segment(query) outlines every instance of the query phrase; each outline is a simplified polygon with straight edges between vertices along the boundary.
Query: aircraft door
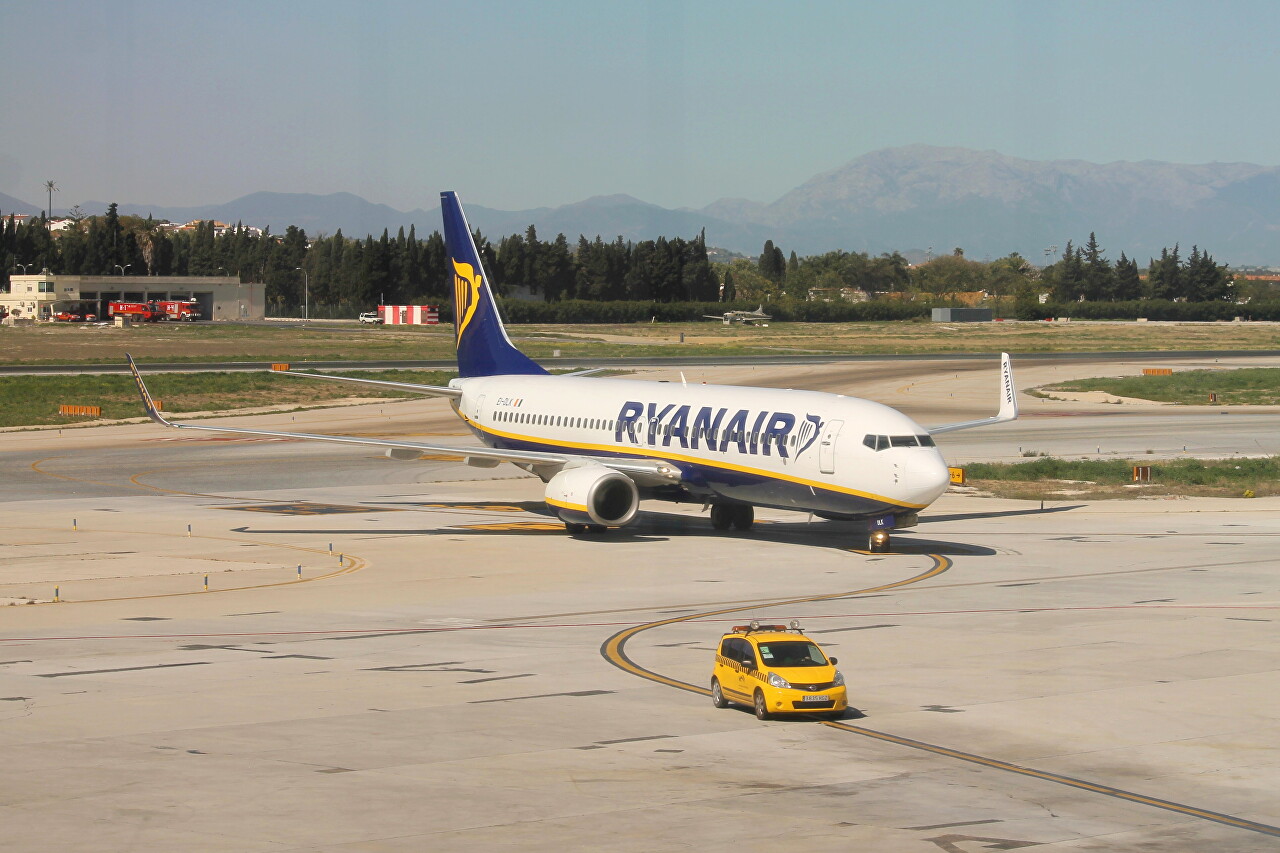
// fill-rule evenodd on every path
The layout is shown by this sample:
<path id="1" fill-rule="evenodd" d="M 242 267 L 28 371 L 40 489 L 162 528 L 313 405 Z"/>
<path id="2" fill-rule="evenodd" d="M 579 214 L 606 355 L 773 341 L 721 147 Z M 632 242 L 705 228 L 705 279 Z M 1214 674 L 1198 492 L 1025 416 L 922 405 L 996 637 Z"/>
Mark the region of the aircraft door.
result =
<path id="1" fill-rule="evenodd" d="M 821 473 L 834 474 L 836 440 L 843 425 L 843 421 L 829 421 L 824 427 L 819 443 L 819 465 Z"/>
<path id="2" fill-rule="evenodd" d="M 478 422 L 483 422 L 484 412 L 485 394 L 480 394 L 477 399 L 474 411 L 474 419 Z"/>

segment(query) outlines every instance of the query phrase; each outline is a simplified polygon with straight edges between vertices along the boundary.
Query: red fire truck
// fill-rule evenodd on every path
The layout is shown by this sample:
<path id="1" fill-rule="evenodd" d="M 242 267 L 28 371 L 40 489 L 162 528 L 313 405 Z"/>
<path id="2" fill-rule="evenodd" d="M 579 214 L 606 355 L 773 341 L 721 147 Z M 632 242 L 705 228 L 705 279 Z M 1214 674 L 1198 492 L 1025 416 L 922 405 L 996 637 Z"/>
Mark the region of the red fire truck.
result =
<path id="1" fill-rule="evenodd" d="M 203 319 L 199 304 L 195 299 L 189 300 L 158 300 L 154 304 L 163 311 L 169 320 L 186 321 L 194 321 Z"/>
<path id="2" fill-rule="evenodd" d="M 120 301 L 108 303 L 108 317 L 127 316 L 137 322 L 154 322 L 167 319 L 167 313 L 154 302 L 127 302 Z"/>

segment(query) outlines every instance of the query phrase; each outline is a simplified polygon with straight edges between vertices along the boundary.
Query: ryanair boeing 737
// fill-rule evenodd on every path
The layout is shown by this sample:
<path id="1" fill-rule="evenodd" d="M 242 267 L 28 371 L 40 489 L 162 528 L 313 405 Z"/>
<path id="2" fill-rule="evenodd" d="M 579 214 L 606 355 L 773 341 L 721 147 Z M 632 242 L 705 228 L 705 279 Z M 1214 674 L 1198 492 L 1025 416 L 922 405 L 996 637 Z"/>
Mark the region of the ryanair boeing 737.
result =
<path id="1" fill-rule="evenodd" d="M 485 446 L 465 447 L 398 440 L 232 428 L 170 422 L 158 411 L 131 356 L 128 361 L 150 418 L 167 427 L 385 447 L 388 457 L 411 461 L 426 453 L 457 453 L 473 466 L 492 467 L 507 461 L 535 474 L 546 484 L 545 501 L 573 534 L 632 524 L 642 499 L 703 503 L 716 530 L 751 528 L 755 506 L 812 513 L 823 518 L 859 521 L 875 551 L 888 546 L 888 530 L 914 526 L 918 514 L 949 487 L 949 471 L 933 440 L 933 434 L 1014 420 L 1018 414 L 1009 354 L 1002 355 L 1000 406 L 995 417 L 925 429 L 895 409 L 864 399 L 811 391 L 552 375 L 519 351 L 509 339 L 457 195 L 448 191 L 441 196 L 445 238 L 453 272 L 456 343 L 459 376 L 444 387 L 297 373 L 286 375 L 375 386 L 449 398 L 454 410 Z"/>

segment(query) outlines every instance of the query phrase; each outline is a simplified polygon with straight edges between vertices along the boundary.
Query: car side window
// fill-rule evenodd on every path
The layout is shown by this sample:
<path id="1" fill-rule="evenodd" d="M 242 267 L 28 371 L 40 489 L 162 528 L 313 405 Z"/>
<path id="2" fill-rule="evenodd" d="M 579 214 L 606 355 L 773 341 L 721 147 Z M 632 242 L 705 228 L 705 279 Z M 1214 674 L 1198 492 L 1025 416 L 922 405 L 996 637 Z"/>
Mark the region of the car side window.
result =
<path id="1" fill-rule="evenodd" d="M 740 660 L 741 656 L 737 646 L 738 640 L 731 638 L 725 638 L 722 642 L 720 652 L 721 656 L 734 660 Z"/>
<path id="2" fill-rule="evenodd" d="M 738 659 L 753 669 L 757 668 L 756 663 L 757 659 L 754 648 L 751 643 L 745 641 L 740 641 L 742 647 Z"/>

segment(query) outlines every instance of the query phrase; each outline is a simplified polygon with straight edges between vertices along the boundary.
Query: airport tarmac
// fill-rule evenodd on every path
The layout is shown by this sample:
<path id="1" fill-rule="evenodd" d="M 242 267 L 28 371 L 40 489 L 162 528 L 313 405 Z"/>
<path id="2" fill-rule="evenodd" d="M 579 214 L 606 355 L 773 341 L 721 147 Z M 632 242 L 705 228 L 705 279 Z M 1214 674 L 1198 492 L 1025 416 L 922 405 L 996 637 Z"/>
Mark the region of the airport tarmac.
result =
<path id="1" fill-rule="evenodd" d="M 947 494 L 884 556 L 858 552 L 846 526 L 768 510 L 752 533 L 714 533 L 699 507 L 648 503 L 641 525 L 599 537 L 569 537 L 543 507 L 539 482 L 514 468 L 472 469 L 448 458 L 398 463 L 357 448 L 179 433 L 149 424 L 0 433 L 0 599 L 41 602 L 0 608 L 0 810 L 5 850 L 284 851 L 773 849 L 911 851 L 1006 849 L 1228 851 L 1280 850 L 1279 598 L 1275 581 L 1280 499 L 1182 499 L 1040 505 Z M 1044 453 L 1183 453 L 1274 453 L 1280 415 L 1023 399 L 1025 421 L 942 438 L 948 458 L 1017 458 L 1023 440 Z M 855 710 L 838 723 L 756 719 L 744 709 L 715 710 L 705 692 L 719 634 L 748 619 L 797 620 L 841 661 Z M 703 368 L 687 377 L 869 393 L 930 424 L 991 414 L 997 374 L 939 361 L 875 368 Z M 226 420 L 271 428 L 427 436 L 469 442 L 441 401 L 413 401 Z M 1020 388 L 1061 366 L 1018 366 Z"/>

